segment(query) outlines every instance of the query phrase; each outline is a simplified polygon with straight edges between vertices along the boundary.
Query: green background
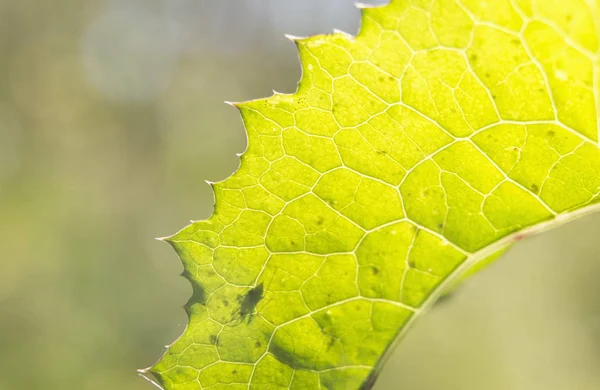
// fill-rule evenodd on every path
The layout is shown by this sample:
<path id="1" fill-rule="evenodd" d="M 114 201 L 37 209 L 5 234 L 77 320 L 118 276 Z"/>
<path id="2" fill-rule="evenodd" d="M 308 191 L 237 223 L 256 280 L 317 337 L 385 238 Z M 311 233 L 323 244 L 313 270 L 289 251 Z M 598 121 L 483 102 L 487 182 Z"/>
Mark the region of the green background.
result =
<path id="1" fill-rule="evenodd" d="M 217 181 L 226 177 L 239 165 L 235 154 L 244 151 L 246 140 L 237 111 L 221 101 L 240 101 L 294 90 L 300 71 L 294 47 L 282 34 L 304 35 L 330 31 L 334 27 L 355 33 L 360 15 L 351 0 L 210 0 L 93 0 L 82 2 L 71 0 L 0 1 L 0 389 L 152 389 L 152 385 L 137 376 L 135 369 L 151 365 L 186 326 L 186 317 L 182 308 L 192 289 L 178 274 L 183 270 L 173 250 L 152 238 L 171 234 L 193 220 L 210 216 L 213 193 L 203 180 Z M 441 303 L 410 332 L 382 373 L 377 389 L 517 389 L 597 389 L 600 385 L 600 241 L 600 217 L 592 216 L 521 243 L 503 259 Z"/>

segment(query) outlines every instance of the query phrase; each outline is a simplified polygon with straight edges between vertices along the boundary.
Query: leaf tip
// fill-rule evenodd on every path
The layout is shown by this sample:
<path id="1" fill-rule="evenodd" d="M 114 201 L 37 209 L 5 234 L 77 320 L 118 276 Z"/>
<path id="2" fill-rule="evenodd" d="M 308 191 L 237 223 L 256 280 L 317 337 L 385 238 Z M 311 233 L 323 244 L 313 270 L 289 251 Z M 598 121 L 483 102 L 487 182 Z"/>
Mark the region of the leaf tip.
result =
<path id="1" fill-rule="evenodd" d="M 240 102 L 224 101 L 224 103 L 228 105 L 236 108 L 239 109 L 241 104 Z"/>
<path id="2" fill-rule="evenodd" d="M 169 236 L 159 237 L 158 237 L 154 239 L 161 242 L 165 242 L 168 243 L 172 245 L 174 245 L 174 235 Z"/>
<path id="3" fill-rule="evenodd" d="M 306 37 L 295 36 L 290 34 L 284 34 L 285 38 L 286 38 L 291 41 L 295 43 L 297 43 L 299 41 L 306 39 Z"/>
<path id="4" fill-rule="evenodd" d="M 156 380 L 151 377 L 151 366 L 150 368 L 142 369 L 138 369 L 137 371 L 139 376 L 140 376 L 144 379 L 149 382 L 157 388 L 159 389 L 163 389 L 163 388 Z"/>
<path id="5" fill-rule="evenodd" d="M 354 4 L 356 8 L 361 9 L 365 9 L 373 8 L 377 7 L 373 5 L 360 2 L 355 2 Z"/>
<path id="6" fill-rule="evenodd" d="M 355 36 L 349 33 L 339 29 L 335 29 L 334 27 L 333 32 L 335 34 L 339 34 L 345 37 L 350 40 L 354 40 L 355 38 Z"/>

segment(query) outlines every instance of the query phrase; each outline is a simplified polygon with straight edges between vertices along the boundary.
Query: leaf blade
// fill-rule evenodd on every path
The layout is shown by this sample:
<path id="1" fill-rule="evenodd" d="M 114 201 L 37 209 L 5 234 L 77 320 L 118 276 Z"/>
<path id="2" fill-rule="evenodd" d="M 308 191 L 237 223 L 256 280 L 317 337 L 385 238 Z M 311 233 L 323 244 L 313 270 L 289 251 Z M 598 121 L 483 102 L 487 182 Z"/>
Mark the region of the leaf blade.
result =
<path id="1" fill-rule="evenodd" d="M 466 271 L 519 239 L 594 210 L 600 186 L 600 153 L 597 146 L 596 99 L 597 33 L 593 26 L 598 10 L 583 9 L 581 4 L 537 4 L 535 9 L 507 0 L 492 1 L 494 12 L 481 8 L 479 2 L 445 0 L 431 3 L 396 0 L 386 7 L 363 9 L 362 28 L 356 39 L 340 33 L 296 40 L 304 72 L 296 93 L 238 104 L 248 135 L 248 148 L 235 175 L 215 185 L 215 212 L 209 220 L 192 224 L 169 239 L 181 257 L 195 292 L 187 307 L 191 325 L 151 371 L 166 388 L 181 389 L 231 385 L 242 388 L 357 388 L 372 379 L 408 326 Z M 590 31 L 562 20 L 558 10 L 579 21 L 588 21 Z M 244 303 L 258 287 L 265 290 L 249 305 Z"/>

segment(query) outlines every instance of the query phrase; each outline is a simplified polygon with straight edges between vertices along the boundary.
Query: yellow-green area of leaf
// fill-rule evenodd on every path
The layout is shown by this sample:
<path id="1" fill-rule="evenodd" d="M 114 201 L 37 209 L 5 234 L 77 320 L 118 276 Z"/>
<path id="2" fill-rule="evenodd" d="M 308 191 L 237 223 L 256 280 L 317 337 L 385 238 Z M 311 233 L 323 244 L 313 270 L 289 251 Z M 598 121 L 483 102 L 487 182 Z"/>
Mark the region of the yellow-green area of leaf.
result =
<path id="1" fill-rule="evenodd" d="M 599 103 L 598 26 L 600 15 L 598 0 L 394 0 L 387 6 L 362 9 L 362 27 L 356 38 L 343 33 L 295 39 L 304 72 L 296 92 L 238 104 L 248 135 L 248 147 L 235 174 L 214 186 L 216 209 L 208 220 L 196 222 L 167 239 L 180 255 L 195 294 L 186 306 L 190 319 L 187 329 L 156 365 L 146 371 L 165 389 L 369 389 L 395 342 L 432 303 L 468 270 L 528 234 L 536 233 L 593 210 L 600 190 L 600 159 L 597 113 Z"/>

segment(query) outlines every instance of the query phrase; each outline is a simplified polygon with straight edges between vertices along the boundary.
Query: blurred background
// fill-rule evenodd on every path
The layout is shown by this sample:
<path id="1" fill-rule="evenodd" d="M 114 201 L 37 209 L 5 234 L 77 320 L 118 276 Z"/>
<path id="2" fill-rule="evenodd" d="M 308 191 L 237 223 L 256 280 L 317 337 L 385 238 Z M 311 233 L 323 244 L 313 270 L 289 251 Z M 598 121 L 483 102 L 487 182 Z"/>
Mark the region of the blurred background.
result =
<path id="1" fill-rule="evenodd" d="M 294 46 L 282 34 L 306 35 L 339 29 L 355 33 L 360 15 L 351 0 L 0 0 L 0 389 L 150 390 L 153 386 L 136 375 L 136 369 L 151 365 L 186 326 L 186 317 L 182 307 L 191 293 L 174 250 L 152 238 L 174 233 L 189 222 L 210 216 L 213 196 L 205 180 L 218 181 L 228 176 L 239 164 L 235 154 L 245 149 L 245 135 L 236 110 L 222 103 L 267 96 L 272 91 L 293 92 L 300 73 Z M 600 242 L 600 216 L 592 216 L 519 244 L 507 256 L 443 302 L 417 324 L 389 361 L 375 389 L 424 390 L 449 389 L 583 390 L 600 389 Z"/>

